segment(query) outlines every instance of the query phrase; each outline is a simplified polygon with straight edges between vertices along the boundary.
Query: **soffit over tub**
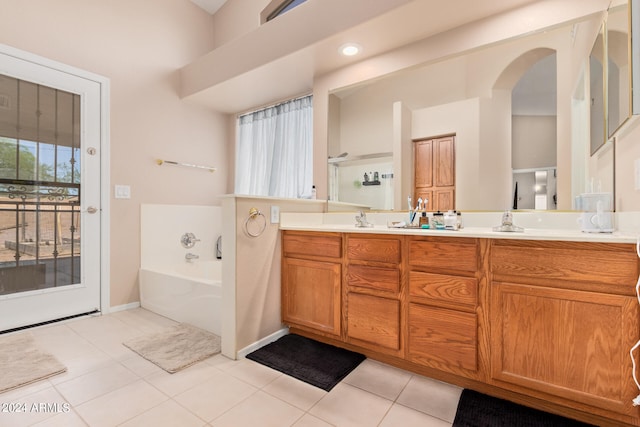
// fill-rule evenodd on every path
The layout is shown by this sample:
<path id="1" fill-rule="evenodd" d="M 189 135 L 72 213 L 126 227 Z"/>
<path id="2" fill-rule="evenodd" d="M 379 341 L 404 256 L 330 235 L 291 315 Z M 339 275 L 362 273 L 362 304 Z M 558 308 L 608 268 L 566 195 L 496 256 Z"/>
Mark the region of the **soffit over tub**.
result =
<path id="1" fill-rule="evenodd" d="M 203 56 L 180 70 L 181 97 L 221 112 L 236 113 L 311 91 L 314 77 L 333 71 L 355 62 L 363 60 L 445 31 L 537 1 L 533 0 L 504 0 L 499 2 L 470 0 L 456 0 L 445 2 L 437 0 L 318 0 L 310 0 L 274 20 L 264 24 L 253 31 L 233 40 Z M 363 53 L 349 59 L 338 54 L 338 48 L 347 42 L 356 42 L 363 47 Z"/>

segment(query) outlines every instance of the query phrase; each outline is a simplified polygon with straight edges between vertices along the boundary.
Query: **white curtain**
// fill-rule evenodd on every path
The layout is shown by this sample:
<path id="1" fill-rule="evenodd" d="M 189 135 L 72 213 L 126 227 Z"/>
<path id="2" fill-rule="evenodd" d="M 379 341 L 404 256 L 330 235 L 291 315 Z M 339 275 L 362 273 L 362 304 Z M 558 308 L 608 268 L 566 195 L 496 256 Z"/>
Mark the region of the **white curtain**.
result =
<path id="1" fill-rule="evenodd" d="M 239 194 L 293 198 L 310 198 L 313 183 L 312 96 L 307 96 L 241 116 L 238 120 L 236 155 L 235 193 Z"/>

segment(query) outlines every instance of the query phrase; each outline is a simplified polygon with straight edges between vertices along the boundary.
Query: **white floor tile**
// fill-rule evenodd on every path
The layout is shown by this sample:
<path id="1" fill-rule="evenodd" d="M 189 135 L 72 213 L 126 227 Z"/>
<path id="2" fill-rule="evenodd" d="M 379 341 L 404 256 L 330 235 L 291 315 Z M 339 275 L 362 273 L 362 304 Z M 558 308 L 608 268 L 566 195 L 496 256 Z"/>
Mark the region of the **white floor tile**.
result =
<path id="1" fill-rule="evenodd" d="M 133 354 L 130 358 L 125 359 L 120 362 L 125 367 L 130 370 L 138 376 L 142 378 L 161 372 L 165 372 L 164 370 L 155 364 L 145 359 L 137 354 Z"/>
<path id="2" fill-rule="evenodd" d="M 165 427 L 200 427 L 205 425 L 205 422 L 188 411 L 173 400 L 169 400 L 120 425 L 123 427 L 138 427 L 142 426 Z"/>
<path id="3" fill-rule="evenodd" d="M 393 402 L 344 383 L 339 383 L 309 411 L 309 413 L 327 422 L 342 427 L 359 426 L 357 427 L 377 426 L 383 418 L 391 406 Z"/>
<path id="4" fill-rule="evenodd" d="M 294 426 L 298 427 L 401 426 L 448 427 L 454 418 L 461 389 L 409 373 L 369 359 L 364 362 L 329 393 L 252 361 L 244 359 L 233 361 L 219 354 L 175 374 L 170 374 L 126 348 L 121 343 L 133 337 L 166 328 L 177 322 L 139 308 L 100 316 L 90 316 L 18 332 L 32 334 L 38 344 L 58 358 L 68 369 L 65 373 L 0 395 L 0 402 L 15 401 L 24 403 L 29 410 L 24 413 L 0 414 L 0 427 L 113 426 L 193 427 L 210 426 Z M 55 412 L 56 403 L 63 412 Z"/>
<path id="5" fill-rule="evenodd" d="M 210 365 L 203 363 L 196 363 L 196 364 L 172 374 L 161 369 L 157 372 L 146 377 L 145 380 L 169 396 L 174 396 L 179 394 L 196 386 L 204 383 L 214 376 L 219 374 L 221 371 Z"/>
<path id="6" fill-rule="evenodd" d="M 258 388 L 264 387 L 279 377 L 284 375 L 280 372 L 248 359 L 242 359 L 232 367 L 226 370 L 227 373 Z"/>
<path id="7" fill-rule="evenodd" d="M 398 404 L 394 404 L 379 425 L 379 427 L 396 427 L 400 426 L 405 427 L 451 427 L 452 423 L 444 421 L 440 419 Z"/>
<path id="8" fill-rule="evenodd" d="M 75 407 L 80 416 L 92 427 L 101 427 L 114 426 L 122 423 L 141 414 L 167 400 L 168 397 L 141 379 L 133 383 Z"/>
<path id="9" fill-rule="evenodd" d="M 390 400 L 395 400 L 400 394 L 413 375 L 405 371 L 370 359 L 366 359 L 342 381 L 359 388 Z"/>
<path id="10" fill-rule="evenodd" d="M 71 410 L 71 411 L 59 414 L 40 422 L 32 425 L 34 427 L 86 427 L 87 425 L 75 411 Z"/>
<path id="11" fill-rule="evenodd" d="M 328 393 L 319 388 L 296 379 L 287 375 L 281 375 L 262 390 L 305 411 L 307 411 L 323 397 Z"/>
<path id="12" fill-rule="evenodd" d="M 56 385 L 56 389 L 64 396 L 66 400 L 74 406 L 76 406 L 107 393 L 120 388 L 137 380 L 139 377 L 129 370 L 120 364 L 114 362 L 104 367 L 62 383 Z"/>
<path id="13" fill-rule="evenodd" d="M 258 426 L 263 427 L 275 427 L 290 426 L 304 414 L 304 412 L 262 391 L 258 391 L 210 423 L 213 427 L 219 427 Z"/>
<path id="14" fill-rule="evenodd" d="M 333 425 L 318 418 L 308 413 L 306 413 L 303 417 L 298 420 L 292 427 L 332 427 Z"/>
<path id="15" fill-rule="evenodd" d="M 398 398 L 396 402 L 448 422 L 453 422 L 462 390 L 462 388 L 435 380 L 415 375 L 411 379 Z"/>
<path id="16" fill-rule="evenodd" d="M 213 420 L 232 408 L 256 392 L 256 388 L 224 372 L 220 372 L 205 382 L 186 391 L 174 397 L 177 402 L 199 417 L 208 422 Z"/>
<path id="17" fill-rule="evenodd" d="M 144 333 L 152 333 L 157 332 L 165 328 L 177 325 L 178 322 L 144 309 L 140 308 L 120 311 L 110 314 L 110 316 L 114 317 L 133 328 Z"/>

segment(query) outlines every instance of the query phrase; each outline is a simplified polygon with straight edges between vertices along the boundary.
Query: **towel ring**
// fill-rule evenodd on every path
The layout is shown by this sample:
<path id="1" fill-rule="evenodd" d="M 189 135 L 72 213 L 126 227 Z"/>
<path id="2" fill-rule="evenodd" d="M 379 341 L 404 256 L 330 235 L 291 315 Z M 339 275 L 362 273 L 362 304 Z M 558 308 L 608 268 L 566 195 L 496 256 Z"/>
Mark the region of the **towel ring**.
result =
<path id="1" fill-rule="evenodd" d="M 254 207 L 249 210 L 249 217 L 245 221 L 244 226 L 246 234 L 252 237 L 258 237 L 263 233 L 266 228 L 267 223 L 266 218 L 258 209 Z M 250 231 L 250 224 L 257 224 L 258 230 Z M 260 220 L 259 221 L 260 216 L 262 219 L 262 225 L 259 224 Z"/>

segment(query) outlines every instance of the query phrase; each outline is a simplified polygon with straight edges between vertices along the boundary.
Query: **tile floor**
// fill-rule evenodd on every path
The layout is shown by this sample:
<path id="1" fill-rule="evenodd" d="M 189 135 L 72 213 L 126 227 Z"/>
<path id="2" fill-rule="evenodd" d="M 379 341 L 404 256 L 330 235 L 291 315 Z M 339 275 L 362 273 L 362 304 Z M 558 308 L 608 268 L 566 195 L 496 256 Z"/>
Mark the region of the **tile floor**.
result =
<path id="1" fill-rule="evenodd" d="M 157 427 L 168 426 L 298 427 L 327 426 L 438 427 L 451 426 L 462 389 L 401 370 L 367 359 L 329 393 L 246 359 L 233 361 L 219 354 L 175 374 L 167 373 L 121 345 L 124 340 L 174 324 L 171 320 L 139 308 L 100 316 L 81 318 L 15 333 L 30 333 L 42 347 L 56 356 L 69 370 L 65 373 L 0 395 L 0 426 L 97 426 Z M 28 409 L 25 413 L 6 412 L 8 403 L 17 403 Z"/>

